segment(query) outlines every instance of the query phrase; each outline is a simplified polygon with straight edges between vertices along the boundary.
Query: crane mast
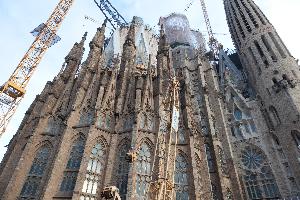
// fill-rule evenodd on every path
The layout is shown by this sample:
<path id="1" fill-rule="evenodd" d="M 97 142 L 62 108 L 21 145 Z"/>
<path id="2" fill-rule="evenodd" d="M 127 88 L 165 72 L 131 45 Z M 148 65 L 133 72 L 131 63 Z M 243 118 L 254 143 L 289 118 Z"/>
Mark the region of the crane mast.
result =
<path id="1" fill-rule="evenodd" d="M 94 0 L 94 1 L 97 6 L 101 11 L 105 17 L 109 22 L 112 26 L 114 30 L 118 27 L 127 26 L 128 24 L 124 18 L 117 10 L 109 1 L 110 0 Z"/>
<path id="2" fill-rule="evenodd" d="M 26 92 L 26 87 L 29 81 L 40 62 L 43 56 L 48 48 L 53 45 L 61 39 L 56 34 L 56 33 L 67 13 L 75 0 L 60 0 L 60 1 L 46 23 L 43 23 L 36 28 L 31 32 L 36 38 L 24 56 L 21 60 L 11 76 L 0 88 L 0 137 L 5 131 L 8 124 L 16 110 L 20 102 L 24 96 Z"/>
<path id="3" fill-rule="evenodd" d="M 219 49 L 220 45 L 216 38 L 214 36 L 210 22 L 208 14 L 207 9 L 205 2 L 205 0 L 200 0 L 201 5 L 204 17 L 207 30 L 209 38 L 209 47 L 212 52 L 214 56 L 214 58 L 217 58 L 219 53 Z"/>

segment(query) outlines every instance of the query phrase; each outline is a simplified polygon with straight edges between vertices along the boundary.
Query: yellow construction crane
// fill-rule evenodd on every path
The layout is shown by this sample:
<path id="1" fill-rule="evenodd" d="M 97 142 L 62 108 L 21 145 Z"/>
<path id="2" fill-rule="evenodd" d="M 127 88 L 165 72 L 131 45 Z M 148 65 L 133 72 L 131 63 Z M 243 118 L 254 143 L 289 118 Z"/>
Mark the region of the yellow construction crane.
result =
<path id="1" fill-rule="evenodd" d="M 9 122 L 16 110 L 26 91 L 26 87 L 35 70 L 40 62 L 43 56 L 48 48 L 53 45 L 60 40 L 56 33 L 67 13 L 75 0 L 60 0 L 60 1 L 46 23 L 41 24 L 31 32 L 36 38 L 25 55 L 24 56 L 13 73 L 10 77 L 7 82 L 0 86 L 0 137 L 4 133 L 7 126 Z"/>

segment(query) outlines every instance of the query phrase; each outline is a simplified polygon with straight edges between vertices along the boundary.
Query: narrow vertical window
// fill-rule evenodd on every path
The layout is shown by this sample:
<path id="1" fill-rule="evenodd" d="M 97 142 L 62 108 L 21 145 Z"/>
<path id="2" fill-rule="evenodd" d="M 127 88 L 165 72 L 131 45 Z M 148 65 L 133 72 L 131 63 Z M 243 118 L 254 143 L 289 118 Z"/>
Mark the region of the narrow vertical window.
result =
<path id="1" fill-rule="evenodd" d="M 207 144 L 205 144 L 205 149 L 207 162 L 208 166 L 209 172 L 215 172 L 213 160 L 213 158 L 210 146 Z"/>
<path id="2" fill-rule="evenodd" d="M 35 158 L 34 159 L 26 180 L 21 191 L 20 198 L 21 199 L 36 199 L 38 194 L 38 190 L 41 184 L 41 181 L 47 167 L 48 162 L 50 155 L 50 148 L 46 146 L 42 146 L 38 151 Z"/>
<path id="3" fill-rule="evenodd" d="M 258 64 L 258 62 L 254 54 L 252 49 L 249 47 L 248 50 L 252 58 L 252 59 L 256 65 L 257 67 L 258 74 L 261 75 L 262 71 Z"/>
<path id="4" fill-rule="evenodd" d="M 272 61 L 277 62 L 277 58 L 267 39 L 264 34 L 263 36 L 262 34 L 261 38 L 263 42 L 264 45 L 268 51 L 270 56 L 271 56 Z"/>
<path id="5" fill-rule="evenodd" d="M 266 22 L 265 21 L 258 11 L 255 7 L 256 6 L 252 4 L 254 3 L 249 1 L 251 0 L 247 0 L 248 4 L 250 5 L 252 9 L 258 17 L 263 25 L 266 25 Z"/>
<path id="6" fill-rule="evenodd" d="M 147 197 L 147 191 L 151 178 L 151 155 L 149 146 L 145 143 L 143 143 L 140 148 L 138 154 L 136 166 L 137 173 L 136 186 L 137 199 L 140 200 L 146 199 Z"/>
<path id="7" fill-rule="evenodd" d="M 281 122 L 277 111 L 274 106 L 270 106 L 269 109 L 269 114 L 273 127 L 277 127 Z"/>
<path id="8" fill-rule="evenodd" d="M 121 146 L 120 145 L 118 156 L 118 161 L 117 178 L 116 176 L 117 183 L 117 187 L 118 187 L 121 199 L 124 200 L 126 199 L 127 190 L 128 178 L 129 168 L 129 164 L 127 160 L 126 159 L 126 154 L 128 153 L 130 146 L 129 148 L 129 143 L 126 143 Z"/>
<path id="9" fill-rule="evenodd" d="M 243 29 L 239 21 L 235 10 L 231 2 L 230 1 L 231 7 L 231 9 L 233 13 L 236 20 L 236 23 L 239 29 L 239 31 L 242 36 L 242 38 L 245 38 L 245 34 Z"/>
<path id="10" fill-rule="evenodd" d="M 262 59 L 264 64 L 267 66 L 269 65 L 269 63 L 266 58 L 262 49 L 258 42 L 255 40 L 254 42 L 255 46 L 259 53 Z"/>
<path id="11" fill-rule="evenodd" d="M 105 163 L 105 157 L 106 157 L 104 144 L 100 143 L 98 143 L 93 147 L 88 164 L 87 169 L 86 175 L 82 190 L 82 194 L 80 200 L 86 200 L 95 199 L 97 198 L 96 194 L 98 193 L 97 189 L 102 180 L 101 177 L 102 176 Z"/>
<path id="12" fill-rule="evenodd" d="M 245 3 L 246 2 L 242 1 L 241 2 L 243 5 L 245 9 L 253 24 L 257 29 L 259 26 L 257 22 L 252 13 L 248 7 Z"/>
<path id="13" fill-rule="evenodd" d="M 176 195 L 176 200 L 189 200 L 189 195 L 188 191 L 189 187 L 188 182 L 188 164 L 184 156 L 180 154 L 178 154 L 176 158 L 175 165 L 175 173 L 174 180 Z"/>
<path id="14" fill-rule="evenodd" d="M 292 135 L 296 145 L 300 151 L 300 132 L 293 130 L 292 133 Z"/>
<path id="15" fill-rule="evenodd" d="M 246 28 L 249 33 L 253 32 L 252 31 L 251 27 L 248 22 L 239 4 L 237 1 L 238 0 L 234 0 L 237 8 L 243 21 Z"/>
<path id="16" fill-rule="evenodd" d="M 269 35 L 272 41 L 275 45 L 275 46 L 280 54 L 282 58 L 286 58 L 286 54 L 284 52 L 282 48 L 276 39 L 273 33 L 272 32 L 268 32 Z"/>
<path id="17" fill-rule="evenodd" d="M 80 137 L 73 143 L 71 150 L 71 151 L 67 165 L 65 170 L 63 174 L 63 180 L 60 187 L 60 191 L 62 192 L 66 192 L 70 195 L 72 196 L 72 193 L 75 187 L 76 182 L 80 166 L 84 150 L 85 140 L 84 138 Z"/>

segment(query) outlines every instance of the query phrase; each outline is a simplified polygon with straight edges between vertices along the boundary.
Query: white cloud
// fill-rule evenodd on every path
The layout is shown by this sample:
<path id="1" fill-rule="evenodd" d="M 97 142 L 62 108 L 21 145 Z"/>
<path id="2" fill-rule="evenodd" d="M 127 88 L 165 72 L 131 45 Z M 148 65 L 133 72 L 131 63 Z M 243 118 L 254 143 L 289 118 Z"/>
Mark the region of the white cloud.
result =
<path id="1" fill-rule="evenodd" d="M 101 22 L 103 21 L 103 16 L 92 0 L 76 0 L 70 12 L 64 21 L 58 35 L 63 39 L 59 43 L 49 49 L 30 82 L 25 97 L 11 122 L 5 135 L 0 138 L 0 160 L 6 150 L 4 147 L 15 133 L 27 109 L 36 95 L 40 93 L 47 81 L 52 79 L 58 72 L 64 60 L 64 58 L 72 46 L 74 42 L 79 41 L 85 31 L 89 31 L 88 40 L 86 43 L 86 53 L 88 50 L 88 43 L 99 25 L 83 19 L 86 14 Z M 1 65 L 0 84 L 6 81 L 34 39 L 29 33 L 33 29 L 41 23 L 46 21 L 55 6 L 58 2 L 58 0 L 47 1 L 35 0 L 17 1 L 13 0 L 2 0 L 0 3 L 0 22 L 1 26 L 0 49 Z M 133 15 L 140 16 L 144 18 L 145 23 L 155 26 L 158 22 L 160 16 L 165 16 L 173 12 L 179 12 L 187 15 L 193 28 L 205 31 L 206 29 L 199 0 L 194 0 L 193 4 L 187 12 L 183 12 L 186 7 L 192 0 L 111 0 L 112 3 L 129 22 Z M 256 2 L 274 25 L 292 53 L 295 57 L 300 58 L 300 51 L 298 47 L 300 33 L 298 19 L 300 19 L 300 0 L 256 0 Z M 221 33 L 227 33 L 227 35 L 217 35 L 218 38 L 225 47 L 233 48 L 228 30 L 224 12 L 222 0 L 206 0 L 209 15 L 214 32 Z"/>

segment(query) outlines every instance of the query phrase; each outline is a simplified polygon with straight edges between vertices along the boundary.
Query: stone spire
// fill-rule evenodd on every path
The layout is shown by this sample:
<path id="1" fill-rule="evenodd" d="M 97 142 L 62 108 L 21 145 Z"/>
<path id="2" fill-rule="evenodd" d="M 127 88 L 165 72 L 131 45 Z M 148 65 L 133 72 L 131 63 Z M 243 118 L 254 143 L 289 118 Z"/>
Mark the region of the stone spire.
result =
<path id="1" fill-rule="evenodd" d="M 116 90 L 118 100 L 117 103 L 117 113 L 122 112 L 126 97 L 126 89 L 128 86 L 128 84 L 132 83 L 133 75 L 132 71 L 133 71 L 135 65 L 136 51 L 135 41 L 136 23 L 136 17 L 134 17 L 129 28 L 124 45 L 123 46 L 123 50 L 121 62 L 120 67 L 120 79 L 119 79 L 117 91 Z"/>
<path id="2" fill-rule="evenodd" d="M 98 28 L 96 33 L 94 37 L 90 43 L 90 45 L 89 43 L 91 49 L 95 48 L 96 47 L 98 48 L 102 48 L 105 37 L 104 33 L 105 33 L 106 26 L 107 22 L 107 18 L 103 23 L 101 27 Z"/>
<path id="3" fill-rule="evenodd" d="M 82 38 L 82 39 L 79 43 L 75 43 L 73 47 L 69 53 L 65 58 L 66 63 L 67 62 L 71 60 L 76 61 L 80 61 L 82 58 L 84 50 L 84 43 L 86 39 L 87 35 L 87 32 L 85 32 L 85 33 Z"/>
<path id="4" fill-rule="evenodd" d="M 65 118 L 68 114 L 70 110 L 70 102 L 74 101 L 73 100 L 72 97 L 73 97 L 72 93 L 75 81 L 75 76 L 78 70 L 79 66 L 81 62 L 84 51 L 84 43 L 86 39 L 87 33 L 88 32 L 86 32 L 79 43 L 75 43 L 69 54 L 66 56 L 65 60 L 67 64 L 66 69 L 62 72 L 61 76 L 65 85 L 65 87 L 60 89 L 60 98 L 55 110 L 59 114 L 61 118 Z M 61 87 L 61 85 L 57 82 L 54 87 Z"/>

